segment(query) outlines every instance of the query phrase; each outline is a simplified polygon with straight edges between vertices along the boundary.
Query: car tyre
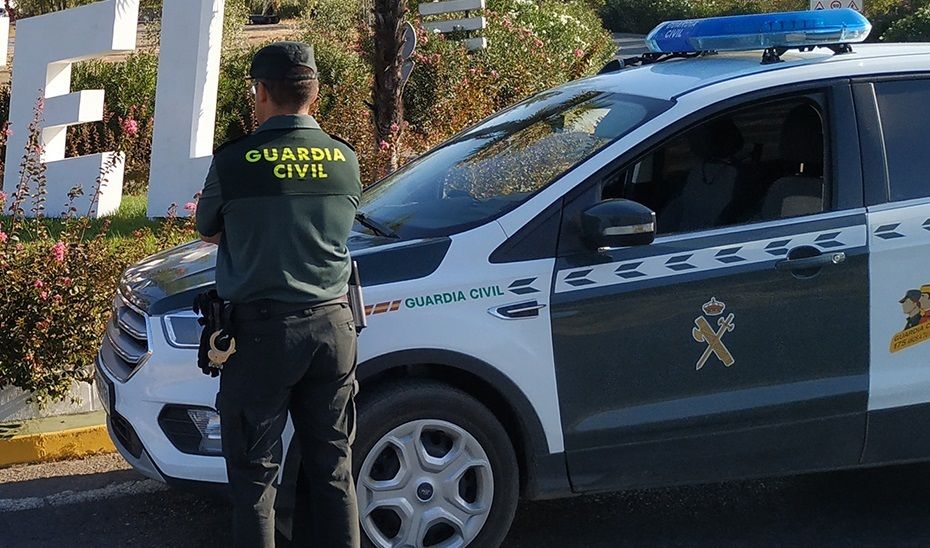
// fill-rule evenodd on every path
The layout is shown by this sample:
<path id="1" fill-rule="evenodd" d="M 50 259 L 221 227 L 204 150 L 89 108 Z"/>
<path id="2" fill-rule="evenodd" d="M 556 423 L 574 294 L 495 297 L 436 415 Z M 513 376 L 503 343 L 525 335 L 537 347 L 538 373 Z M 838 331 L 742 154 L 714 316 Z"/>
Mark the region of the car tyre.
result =
<path id="1" fill-rule="evenodd" d="M 501 545 L 511 525 L 519 496 L 519 471 L 513 446 L 504 428 L 488 408 L 461 390 L 437 382 L 414 381 L 393 384 L 357 397 L 358 436 L 353 446 L 354 471 L 359 497 L 359 511 L 362 528 L 362 546 L 368 548 L 404 545 L 404 541 L 415 546 L 441 545 L 495 548 Z M 404 498 L 403 508 L 389 507 L 397 497 Z"/>

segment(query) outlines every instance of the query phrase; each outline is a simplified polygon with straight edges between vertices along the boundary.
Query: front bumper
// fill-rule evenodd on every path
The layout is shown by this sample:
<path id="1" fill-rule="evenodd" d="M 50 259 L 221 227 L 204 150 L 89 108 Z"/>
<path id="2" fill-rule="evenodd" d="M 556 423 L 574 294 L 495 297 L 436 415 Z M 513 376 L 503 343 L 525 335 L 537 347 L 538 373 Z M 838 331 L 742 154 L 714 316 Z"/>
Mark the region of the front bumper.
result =
<path id="1" fill-rule="evenodd" d="M 165 483 L 167 483 L 167 480 L 156 467 L 140 442 L 138 454 L 124 444 L 124 438 L 117 433 L 118 431 L 113 422 L 113 417 L 108 417 L 107 422 L 108 429 L 111 439 L 121 456 L 137 471 L 149 478 Z"/>
<path id="2" fill-rule="evenodd" d="M 149 352 L 145 363 L 126 375 L 124 364 L 120 361 L 110 364 L 114 358 L 107 345 L 103 345 L 96 361 L 97 382 L 106 385 L 101 393 L 108 416 L 109 435 L 122 456 L 135 468 L 147 477 L 171 484 L 188 482 L 223 485 L 227 482 L 224 458 L 220 456 L 194 455 L 182 452 L 169 438 L 159 423 L 159 416 L 167 406 L 188 406 L 194 408 L 214 408 L 218 382 L 201 374 L 196 365 L 196 350 L 176 348 L 168 344 L 160 318 L 148 318 L 147 341 Z"/>

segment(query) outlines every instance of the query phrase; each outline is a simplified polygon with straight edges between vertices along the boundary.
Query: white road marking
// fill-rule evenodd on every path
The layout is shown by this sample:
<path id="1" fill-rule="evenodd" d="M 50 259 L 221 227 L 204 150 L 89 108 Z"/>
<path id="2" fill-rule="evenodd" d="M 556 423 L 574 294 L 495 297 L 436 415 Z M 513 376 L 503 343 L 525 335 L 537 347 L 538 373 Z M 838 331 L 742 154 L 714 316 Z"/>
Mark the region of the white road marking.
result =
<path id="1" fill-rule="evenodd" d="M 168 489 L 165 484 L 152 480 L 141 480 L 114 484 L 101 488 L 77 492 L 69 490 L 44 497 L 29 497 L 17 499 L 0 499 L 0 513 L 34 510 L 47 507 L 63 506 L 116 498 L 160 492 Z"/>

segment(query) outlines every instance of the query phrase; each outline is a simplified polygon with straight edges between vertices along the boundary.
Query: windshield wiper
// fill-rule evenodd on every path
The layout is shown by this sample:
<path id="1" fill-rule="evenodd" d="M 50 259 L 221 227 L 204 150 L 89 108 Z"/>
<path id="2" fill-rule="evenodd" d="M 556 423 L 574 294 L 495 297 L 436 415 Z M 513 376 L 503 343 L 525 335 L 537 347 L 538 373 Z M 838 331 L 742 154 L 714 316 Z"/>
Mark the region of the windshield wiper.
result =
<path id="1" fill-rule="evenodd" d="M 385 225 L 367 216 L 361 212 L 357 212 L 355 216 L 355 220 L 367 228 L 373 231 L 377 235 L 394 239 L 400 239 L 400 236 L 394 231 Z"/>

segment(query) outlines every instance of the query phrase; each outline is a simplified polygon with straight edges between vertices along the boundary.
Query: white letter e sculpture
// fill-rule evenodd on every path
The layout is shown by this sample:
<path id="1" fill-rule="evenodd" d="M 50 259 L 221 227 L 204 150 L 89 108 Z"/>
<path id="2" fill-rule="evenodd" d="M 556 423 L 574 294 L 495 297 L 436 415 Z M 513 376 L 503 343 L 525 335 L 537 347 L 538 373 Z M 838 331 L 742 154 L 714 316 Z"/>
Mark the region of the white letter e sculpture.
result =
<path id="1" fill-rule="evenodd" d="M 8 139 L 3 189 L 9 194 L 13 193 L 20 181 L 19 169 L 27 142 L 26 129 L 32 119 L 35 106 L 41 95 L 44 100 L 43 121 L 41 125 L 42 160 L 46 163 L 47 194 L 46 215 L 56 217 L 67 210 L 69 190 L 80 185 L 84 193 L 74 204 L 80 216 L 88 212 L 95 218 L 115 212 L 121 201 L 125 157 L 120 153 L 112 152 L 69 158 L 65 158 L 67 126 L 101 120 L 103 115 L 104 90 L 83 90 L 71 93 L 71 69 L 73 63 L 113 53 L 127 52 L 135 50 L 139 0 L 107 0 L 68 10 L 20 20 L 17 26 L 10 109 L 10 126 L 12 133 Z M 97 203 L 90 209 L 95 182 L 106 167 L 111 168 L 105 175 Z"/>

